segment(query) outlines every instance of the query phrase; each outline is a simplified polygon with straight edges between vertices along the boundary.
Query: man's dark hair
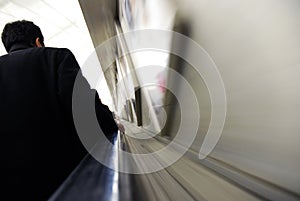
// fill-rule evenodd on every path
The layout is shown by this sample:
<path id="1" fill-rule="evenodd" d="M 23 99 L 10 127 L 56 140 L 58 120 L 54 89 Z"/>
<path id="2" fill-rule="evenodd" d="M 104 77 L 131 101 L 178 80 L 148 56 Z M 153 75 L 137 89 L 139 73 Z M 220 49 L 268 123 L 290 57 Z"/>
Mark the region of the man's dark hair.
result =
<path id="1" fill-rule="evenodd" d="M 44 45 L 44 38 L 41 31 L 39 27 L 32 22 L 30 21 L 23 20 L 21 21 L 17 21 L 9 23 L 6 24 L 3 30 L 1 38 L 4 46 L 7 52 L 9 52 L 9 51 L 14 44 L 22 43 L 30 46 L 34 46 L 36 38 L 39 38 L 42 45 Z"/>

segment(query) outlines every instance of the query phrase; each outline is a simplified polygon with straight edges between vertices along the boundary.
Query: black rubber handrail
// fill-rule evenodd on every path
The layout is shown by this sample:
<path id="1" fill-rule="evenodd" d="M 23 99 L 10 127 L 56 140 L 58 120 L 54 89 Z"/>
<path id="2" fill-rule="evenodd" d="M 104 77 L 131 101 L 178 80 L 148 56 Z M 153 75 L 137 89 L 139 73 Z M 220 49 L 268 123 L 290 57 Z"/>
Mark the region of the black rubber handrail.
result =
<path id="1" fill-rule="evenodd" d="M 93 201 L 116 201 L 120 200 L 125 201 L 139 200 L 136 196 L 137 194 L 134 189 L 134 182 L 131 176 L 133 175 L 120 173 L 109 168 L 95 160 L 91 155 L 87 155 L 70 175 L 49 199 L 49 201 L 86 201 L 84 200 Z M 115 133 L 111 139 L 111 143 L 113 144 L 113 149 L 122 147 L 124 149 L 125 147 L 123 143 L 119 141 L 120 137 L 119 133 Z M 108 157 L 108 160 L 114 161 L 117 156 L 116 152 L 112 150 L 107 150 L 106 156 Z"/>

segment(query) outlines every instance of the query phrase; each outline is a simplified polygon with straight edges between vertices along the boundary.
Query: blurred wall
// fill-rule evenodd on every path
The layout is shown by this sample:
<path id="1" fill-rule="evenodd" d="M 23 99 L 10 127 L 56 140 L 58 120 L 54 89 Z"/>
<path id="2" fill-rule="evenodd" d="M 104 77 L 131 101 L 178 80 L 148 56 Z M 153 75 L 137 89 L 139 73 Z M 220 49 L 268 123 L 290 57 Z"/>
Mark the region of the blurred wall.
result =
<path id="1" fill-rule="evenodd" d="M 231 0 L 227 1 L 211 0 L 190 0 L 182 1 L 176 0 L 177 11 L 175 28 L 201 45 L 209 54 L 217 66 L 225 85 L 227 100 L 227 113 L 225 125 L 221 138 L 210 156 L 241 171 L 259 178 L 293 192 L 300 194 L 300 126 L 299 122 L 300 116 L 300 76 L 300 1 L 294 0 L 255 0 L 243 1 Z M 207 98 L 207 90 L 202 80 L 193 73 L 193 69 L 184 62 L 179 65 L 172 65 L 186 78 L 196 91 L 201 111 L 201 120 L 198 135 L 192 149 L 198 152 L 210 121 L 210 102 Z M 176 121 L 168 124 L 168 134 L 172 136 L 173 125 L 177 125 Z M 171 58 L 171 65 L 177 63 L 178 58 Z M 190 54 L 189 47 L 185 47 L 186 54 Z M 179 115 L 178 111 L 172 112 Z M 192 112 L 192 108 L 188 109 Z"/>

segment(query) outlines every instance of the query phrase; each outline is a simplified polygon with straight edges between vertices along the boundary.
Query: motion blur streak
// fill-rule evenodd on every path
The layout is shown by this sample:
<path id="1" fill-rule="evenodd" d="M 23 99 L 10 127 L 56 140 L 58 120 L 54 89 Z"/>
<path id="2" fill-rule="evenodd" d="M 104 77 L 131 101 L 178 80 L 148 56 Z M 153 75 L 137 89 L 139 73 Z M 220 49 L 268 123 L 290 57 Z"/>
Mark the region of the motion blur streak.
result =
<path id="1" fill-rule="evenodd" d="M 176 93 L 183 96 L 182 83 L 168 73 L 168 68 L 176 71 L 190 84 L 196 95 L 201 115 L 196 138 L 192 145 L 184 156 L 175 163 L 161 171 L 145 175 L 136 175 L 139 184 L 144 187 L 145 199 L 154 197 L 158 200 L 255 200 L 259 199 L 280 200 L 300 200 L 300 123 L 300 78 L 300 1 L 296 0 L 229 0 L 225 1 L 213 0 L 148 0 L 115 0 L 80 0 L 80 5 L 85 17 L 95 48 L 114 36 L 131 31 L 143 29 L 160 29 L 178 32 L 190 38 L 206 50 L 216 65 L 224 84 L 227 101 L 227 112 L 223 132 L 215 148 L 204 160 L 199 160 L 198 155 L 212 119 L 212 106 L 208 87 L 202 78 L 187 61 L 172 54 L 145 51 L 119 57 L 122 53 L 127 51 L 129 42 L 124 39 L 107 49 L 105 53 L 98 56 L 103 69 L 105 61 L 114 58 L 115 62 L 104 73 L 113 99 L 115 114 L 123 120 L 128 134 L 124 138 L 132 153 L 148 153 L 156 151 L 166 146 L 173 140 L 180 126 L 181 114 L 178 99 L 170 91 L 162 89 L 164 84 L 171 86 L 176 89 Z M 193 55 L 191 47 L 186 44 L 174 43 L 172 36 L 164 41 L 170 51 L 175 47 L 181 47 L 183 55 Z M 142 75 L 131 73 L 134 69 L 148 65 L 149 71 Z M 143 87 L 150 77 L 157 86 Z M 163 66 L 160 71 L 150 65 Z M 129 40 L 139 43 L 134 36 Z M 181 108 L 192 112 L 194 108 Z M 130 79 L 122 79 L 130 73 Z M 186 119 L 192 123 L 194 119 Z M 211 125 L 216 128 L 221 125 Z"/>

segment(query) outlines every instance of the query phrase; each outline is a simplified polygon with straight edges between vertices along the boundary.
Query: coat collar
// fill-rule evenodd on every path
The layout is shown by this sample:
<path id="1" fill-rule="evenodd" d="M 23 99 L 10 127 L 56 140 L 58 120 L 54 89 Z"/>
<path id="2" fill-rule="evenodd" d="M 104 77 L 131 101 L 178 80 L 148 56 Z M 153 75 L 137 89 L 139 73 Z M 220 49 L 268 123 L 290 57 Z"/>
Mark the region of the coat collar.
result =
<path id="1" fill-rule="evenodd" d="M 14 51 L 24 49 L 31 48 L 33 47 L 24 43 L 19 43 L 12 45 L 12 46 L 9 51 L 9 53 L 13 52 Z"/>

